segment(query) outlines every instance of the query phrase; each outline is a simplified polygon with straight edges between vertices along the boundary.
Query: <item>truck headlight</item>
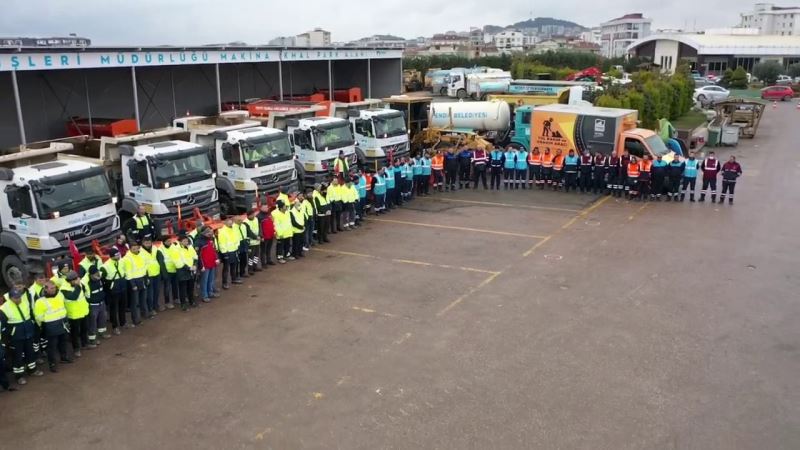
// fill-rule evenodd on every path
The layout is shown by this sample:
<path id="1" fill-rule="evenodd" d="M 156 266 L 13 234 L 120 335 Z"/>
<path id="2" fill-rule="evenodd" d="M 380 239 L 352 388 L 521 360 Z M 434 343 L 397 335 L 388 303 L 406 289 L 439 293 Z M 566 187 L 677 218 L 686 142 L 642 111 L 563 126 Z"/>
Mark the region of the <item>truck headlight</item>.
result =
<path id="1" fill-rule="evenodd" d="M 297 171 L 298 170 L 294 169 L 293 168 L 292 173 L 291 179 L 293 180 L 297 179 Z"/>
<path id="2" fill-rule="evenodd" d="M 212 194 L 211 201 L 218 201 L 219 194 L 217 189 L 213 189 Z"/>

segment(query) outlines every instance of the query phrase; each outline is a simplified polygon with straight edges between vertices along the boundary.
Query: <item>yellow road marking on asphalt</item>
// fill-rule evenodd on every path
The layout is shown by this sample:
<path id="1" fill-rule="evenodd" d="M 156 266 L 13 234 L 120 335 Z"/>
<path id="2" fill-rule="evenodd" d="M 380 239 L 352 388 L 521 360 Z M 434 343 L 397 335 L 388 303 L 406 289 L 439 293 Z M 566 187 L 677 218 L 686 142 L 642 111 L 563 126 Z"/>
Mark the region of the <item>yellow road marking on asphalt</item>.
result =
<path id="1" fill-rule="evenodd" d="M 523 258 L 528 256 L 534 252 L 541 246 L 543 245 L 550 240 L 552 236 L 547 236 L 537 243 L 523 254 Z"/>
<path id="2" fill-rule="evenodd" d="M 627 218 L 630 221 L 634 220 L 635 217 L 649 205 L 649 203 L 645 203 Z"/>
<path id="3" fill-rule="evenodd" d="M 256 434 L 255 437 L 256 440 L 263 440 L 264 436 L 267 434 L 271 433 L 272 430 L 271 427 L 269 427 L 264 430 L 263 431 Z"/>
<path id="4" fill-rule="evenodd" d="M 462 302 L 468 297 L 485 286 L 492 282 L 495 278 L 501 274 L 501 271 L 490 275 L 478 285 L 470 289 L 465 293 L 456 299 L 436 314 L 437 317 L 440 317 Z"/>
<path id="5" fill-rule="evenodd" d="M 552 211 L 575 213 L 581 212 L 581 210 L 564 208 L 529 205 L 497 202 L 479 201 L 444 198 L 430 198 L 422 197 L 421 200 L 446 202 L 450 202 L 481 205 L 519 208 Z"/>
<path id="6" fill-rule="evenodd" d="M 379 312 L 373 309 L 360 307 L 356 306 L 352 306 L 351 309 L 357 311 L 364 313 L 371 314 L 377 314 L 386 317 L 396 317 L 394 314 Z"/>
<path id="7" fill-rule="evenodd" d="M 532 238 L 535 239 L 542 239 L 546 236 L 499 231 L 464 227 L 422 223 L 387 219 L 380 219 L 374 218 L 369 221 L 392 223 L 416 226 L 433 228 L 450 229 L 454 230 L 475 232 L 507 236 Z"/>
<path id="8" fill-rule="evenodd" d="M 403 259 L 397 259 L 383 258 L 378 256 L 353 252 L 342 251 L 330 249 L 319 249 L 317 248 L 314 250 L 325 253 L 338 254 L 345 256 L 351 256 L 372 259 L 383 260 L 403 264 L 420 265 L 418 266 L 433 267 L 481 273 L 492 274 L 499 272 L 489 270 L 469 267 L 440 264 L 422 261 Z"/>

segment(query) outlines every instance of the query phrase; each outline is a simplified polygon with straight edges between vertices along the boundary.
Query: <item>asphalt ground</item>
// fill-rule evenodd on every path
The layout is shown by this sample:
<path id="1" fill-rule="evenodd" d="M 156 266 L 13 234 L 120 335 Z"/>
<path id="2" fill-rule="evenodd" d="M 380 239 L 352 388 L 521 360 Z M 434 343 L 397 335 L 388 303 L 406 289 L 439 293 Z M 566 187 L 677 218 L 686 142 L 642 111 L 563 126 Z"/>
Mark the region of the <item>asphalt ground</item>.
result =
<path id="1" fill-rule="evenodd" d="M 633 203 L 608 197 L 535 191 L 463 191 L 434 195 L 369 221 L 361 230 L 333 235 L 333 243 L 311 251 L 306 259 L 271 268 L 224 293 L 224 297 L 187 313 L 172 311 L 108 341 L 59 373 L 33 380 L 19 392 L 0 394 L 0 440 L 3 448 L 193 448 L 358 449 L 393 448 L 558 448 L 621 449 L 625 448 L 790 449 L 800 448 L 800 308 L 798 294 L 800 165 L 796 154 L 800 111 L 783 103 L 768 112 L 756 139 L 717 153 L 738 155 L 745 171 L 734 206 L 710 204 Z"/>

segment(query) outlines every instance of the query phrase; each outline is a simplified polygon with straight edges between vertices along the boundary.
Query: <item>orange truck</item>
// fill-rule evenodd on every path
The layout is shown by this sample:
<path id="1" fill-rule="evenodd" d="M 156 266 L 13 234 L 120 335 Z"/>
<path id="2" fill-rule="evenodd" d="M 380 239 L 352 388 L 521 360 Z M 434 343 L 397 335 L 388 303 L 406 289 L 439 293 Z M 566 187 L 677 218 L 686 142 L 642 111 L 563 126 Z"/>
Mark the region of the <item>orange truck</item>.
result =
<path id="1" fill-rule="evenodd" d="M 531 128 L 531 148 L 549 148 L 553 151 L 560 148 L 565 155 L 571 148 L 580 153 L 588 151 L 592 154 L 599 153 L 609 155 L 627 150 L 632 155 L 639 157 L 649 154 L 654 158 L 659 155 L 667 162 L 671 161 L 675 155 L 654 131 L 637 127 L 638 114 L 636 110 L 557 104 L 534 107 Z"/>

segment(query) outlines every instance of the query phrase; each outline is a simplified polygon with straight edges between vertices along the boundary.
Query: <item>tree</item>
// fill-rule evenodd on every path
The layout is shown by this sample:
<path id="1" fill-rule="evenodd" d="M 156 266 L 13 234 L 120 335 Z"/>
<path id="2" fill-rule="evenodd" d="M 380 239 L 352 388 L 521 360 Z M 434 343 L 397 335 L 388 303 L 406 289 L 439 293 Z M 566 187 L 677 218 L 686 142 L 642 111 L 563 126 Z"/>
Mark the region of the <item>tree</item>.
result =
<path id="1" fill-rule="evenodd" d="M 767 61 L 756 64 L 753 70 L 753 76 L 763 81 L 767 85 L 775 84 L 779 75 L 783 74 L 784 71 L 782 65 L 774 61 Z"/>
<path id="2" fill-rule="evenodd" d="M 792 77 L 800 77 L 800 63 L 796 63 L 791 65 L 790 65 L 788 69 L 788 75 Z"/>
<path id="3" fill-rule="evenodd" d="M 728 87 L 735 89 L 745 89 L 748 87 L 747 78 L 747 73 L 743 67 L 738 66 L 735 71 L 732 71 L 730 77 L 728 81 Z"/>

